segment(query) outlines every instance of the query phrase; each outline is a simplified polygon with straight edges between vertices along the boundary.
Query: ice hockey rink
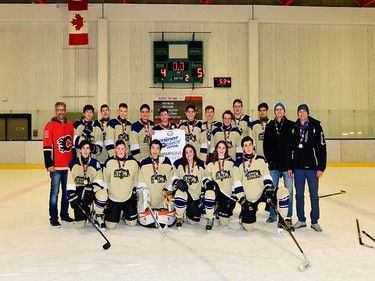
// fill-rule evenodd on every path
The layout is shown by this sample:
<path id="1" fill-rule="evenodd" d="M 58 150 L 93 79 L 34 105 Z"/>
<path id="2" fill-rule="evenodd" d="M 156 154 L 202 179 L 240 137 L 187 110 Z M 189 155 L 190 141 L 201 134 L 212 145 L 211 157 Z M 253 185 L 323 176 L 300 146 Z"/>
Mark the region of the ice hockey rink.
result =
<path id="1" fill-rule="evenodd" d="M 328 167 L 320 183 L 320 196 L 345 190 L 345 194 L 321 198 L 320 202 L 321 218 L 319 222 L 323 229 L 321 233 L 311 230 L 309 218 L 307 228 L 296 230 L 295 236 L 311 265 L 310 269 L 301 273 L 298 268 L 304 261 L 303 256 L 290 236 L 276 233 L 276 223 L 268 224 L 261 204 L 254 233 L 246 233 L 238 223 L 239 206 L 235 208 L 235 213 L 228 228 L 215 225 L 210 235 L 205 232 L 205 220 L 198 225 L 190 225 L 186 222 L 179 232 L 176 227 L 170 228 L 163 236 L 156 229 L 147 229 L 138 225 L 132 228 L 126 226 L 122 221 L 114 231 L 107 230 L 105 234 L 112 246 L 106 251 L 102 247 L 106 242 L 93 226 L 87 223 L 85 230 L 76 230 L 73 224 L 62 223 L 61 229 L 50 226 L 48 212 L 49 184 L 49 174 L 43 169 L 0 169 L 1 184 L 0 189 L 1 230 L 0 235 L 0 280 L 177 280 L 367 280 L 374 280 L 375 272 L 375 249 L 359 245 L 356 222 L 358 218 L 362 229 L 375 238 L 374 181 L 375 167 Z M 365 244 L 375 246 L 375 242 L 362 233 L 362 239 Z M 307 216 L 309 211 L 309 202 L 307 198 Z M 294 214 L 293 223 L 297 220 Z"/>

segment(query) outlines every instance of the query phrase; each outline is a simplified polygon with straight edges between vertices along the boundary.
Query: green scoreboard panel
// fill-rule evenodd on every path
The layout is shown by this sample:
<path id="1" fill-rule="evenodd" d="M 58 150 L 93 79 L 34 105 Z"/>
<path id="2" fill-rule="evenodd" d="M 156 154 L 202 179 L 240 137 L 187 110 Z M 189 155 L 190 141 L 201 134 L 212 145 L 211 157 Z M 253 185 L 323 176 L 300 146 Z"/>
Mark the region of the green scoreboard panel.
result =
<path id="1" fill-rule="evenodd" d="M 153 44 L 154 66 L 154 74 L 153 78 L 154 84 L 161 83 L 203 83 L 203 41 L 154 41 Z"/>

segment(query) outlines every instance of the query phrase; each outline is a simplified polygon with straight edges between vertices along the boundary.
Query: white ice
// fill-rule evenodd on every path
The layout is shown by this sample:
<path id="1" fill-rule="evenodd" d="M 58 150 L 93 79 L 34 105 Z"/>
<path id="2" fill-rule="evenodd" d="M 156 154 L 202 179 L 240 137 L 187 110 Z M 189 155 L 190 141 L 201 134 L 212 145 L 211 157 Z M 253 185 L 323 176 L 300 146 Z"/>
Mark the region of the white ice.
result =
<path id="1" fill-rule="evenodd" d="M 290 235 L 279 235 L 276 230 L 276 223 L 268 224 L 261 204 L 254 233 L 247 233 L 238 224 L 238 205 L 228 227 L 215 225 L 209 235 L 205 231 L 205 220 L 198 225 L 184 224 L 179 232 L 176 227 L 169 228 L 163 237 L 156 229 L 148 229 L 138 226 L 131 228 L 122 223 L 114 230 L 104 232 L 113 246 L 106 251 L 101 248 L 106 241 L 89 223 L 84 230 L 76 230 L 73 224 L 62 223 L 62 227 L 57 229 L 50 226 L 48 211 L 49 185 L 49 174 L 43 170 L 0 170 L 1 185 L 0 190 L 0 280 L 173 280 L 353 280 L 375 280 L 375 249 L 366 248 L 359 245 L 355 219 L 359 219 L 360 227 L 375 238 L 374 181 L 375 167 L 336 168 L 329 167 L 320 182 L 320 195 L 346 190 L 345 194 L 320 199 L 321 218 L 319 222 L 323 229 L 322 234 L 310 229 L 308 192 L 306 195 L 306 210 L 308 227 L 296 230 L 295 236 L 312 267 L 305 272 L 300 272 L 297 267 L 304 262 L 303 257 Z M 369 238 L 362 234 L 363 243 L 375 245 Z M 293 222 L 297 220 L 294 213 Z"/>

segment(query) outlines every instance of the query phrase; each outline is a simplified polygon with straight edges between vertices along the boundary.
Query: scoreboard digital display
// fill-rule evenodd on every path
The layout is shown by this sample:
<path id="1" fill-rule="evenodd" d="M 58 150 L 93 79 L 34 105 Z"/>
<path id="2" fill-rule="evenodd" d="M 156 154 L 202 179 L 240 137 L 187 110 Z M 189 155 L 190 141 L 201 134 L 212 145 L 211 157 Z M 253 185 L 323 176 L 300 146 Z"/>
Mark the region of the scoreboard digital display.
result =
<path id="1" fill-rule="evenodd" d="M 153 80 L 154 84 L 161 83 L 203 83 L 203 41 L 153 41 L 154 71 Z"/>

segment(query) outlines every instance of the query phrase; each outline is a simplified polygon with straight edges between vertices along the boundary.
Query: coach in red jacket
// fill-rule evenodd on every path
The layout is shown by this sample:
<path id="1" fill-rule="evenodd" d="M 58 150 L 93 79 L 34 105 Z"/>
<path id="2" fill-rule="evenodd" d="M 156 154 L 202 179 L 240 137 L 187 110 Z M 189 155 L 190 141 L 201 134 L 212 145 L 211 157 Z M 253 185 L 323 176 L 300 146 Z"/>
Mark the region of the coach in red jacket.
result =
<path id="1" fill-rule="evenodd" d="M 73 143 L 74 129 L 73 124 L 66 119 L 66 104 L 63 102 L 57 102 L 55 105 L 55 112 L 56 116 L 52 118 L 50 122 L 47 123 L 44 129 L 43 147 L 45 166 L 50 173 L 51 183 L 49 206 L 50 222 L 51 225 L 57 227 L 61 227 L 58 218 L 58 210 L 57 205 L 60 183 L 62 191 L 60 216 L 62 221 L 71 222 L 75 221 L 68 215 L 68 202 L 66 190 L 69 163 L 73 158 Z"/>

